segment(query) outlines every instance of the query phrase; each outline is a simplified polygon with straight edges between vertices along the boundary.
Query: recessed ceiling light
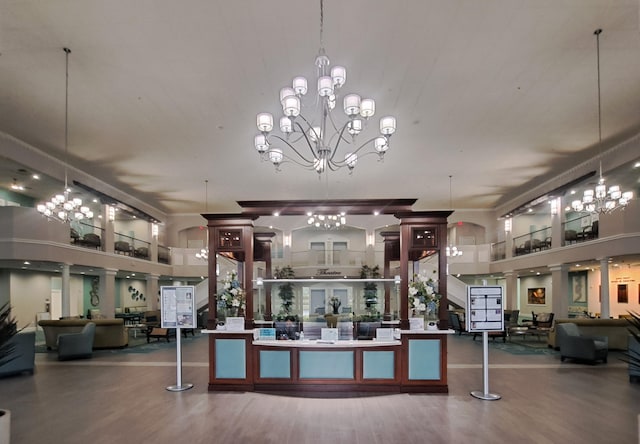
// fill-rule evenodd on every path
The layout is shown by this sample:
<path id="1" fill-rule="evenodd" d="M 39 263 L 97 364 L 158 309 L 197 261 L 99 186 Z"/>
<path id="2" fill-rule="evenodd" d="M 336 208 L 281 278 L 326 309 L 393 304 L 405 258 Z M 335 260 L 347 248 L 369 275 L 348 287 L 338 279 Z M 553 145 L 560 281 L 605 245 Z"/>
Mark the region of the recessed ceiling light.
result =
<path id="1" fill-rule="evenodd" d="M 640 166 L 640 162 L 636 162 L 634 165 L 634 168 L 639 168 Z"/>
<path id="2" fill-rule="evenodd" d="M 373 212 L 374 216 L 377 216 L 381 213 L 377 210 Z"/>
<path id="3" fill-rule="evenodd" d="M 33 174 L 32 177 L 35 180 L 39 180 L 40 178 L 41 177 L 37 174 Z"/>
<path id="4" fill-rule="evenodd" d="M 26 265 L 30 265 L 30 262 L 28 261 L 24 261 L 23 264 Z"/>
<path id="5" fill-rule="evenodd" d="M 570 194 L 572 195 L 576 194 L 576 190 L 571 190 Z"/>

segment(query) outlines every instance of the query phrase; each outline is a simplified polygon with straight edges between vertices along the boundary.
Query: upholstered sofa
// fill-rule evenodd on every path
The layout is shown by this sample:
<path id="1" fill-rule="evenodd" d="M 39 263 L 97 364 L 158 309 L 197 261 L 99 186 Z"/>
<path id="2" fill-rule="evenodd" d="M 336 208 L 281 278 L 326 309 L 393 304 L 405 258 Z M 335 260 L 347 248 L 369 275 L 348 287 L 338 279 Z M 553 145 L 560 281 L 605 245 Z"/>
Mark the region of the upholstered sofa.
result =
<path id="1" fill-rule="evenodd" d="M 35 333 L 33 330 L 28 332 L 21 332 L 13 336 L 8 343 L 13 344 L 15 348 L 9 356 L 11 360 L 3 365 L 0 365 L 0 377 L 15 375 L 27 372 L 33 374 L 34 370 L 35 354 Z"/>
<path id="2" fill-rule="evenodd" d="M 93 349 L 120 348 L 128 346 L 128 333 L 124 324 L 123 319 L 65 319 L 61 320 L 42 320 L 37 323 L 43 328 L 47 349 L 51 350 L 57 348 L 57 338 L 60 333 L 79 333 L 87 322 L 94 322 L 96 327 L 93 345 Z"/>
<path id="3" fill-rule="evenodd" d="M 556 326 L 561 323 L 575 323 L 578 327 L 581 335 L 590 336 L 606 336 L 608 339 L 608 348 L 611 350 L 627 350 L 630 333 L 628 329 L 631 325 L 626 319 L 586 319 L 576 318 L 574 319 L 556 319 L 553 327 L 549 333 L 548 338 L 548 345 L 554 349 L 558 349 Z"/>

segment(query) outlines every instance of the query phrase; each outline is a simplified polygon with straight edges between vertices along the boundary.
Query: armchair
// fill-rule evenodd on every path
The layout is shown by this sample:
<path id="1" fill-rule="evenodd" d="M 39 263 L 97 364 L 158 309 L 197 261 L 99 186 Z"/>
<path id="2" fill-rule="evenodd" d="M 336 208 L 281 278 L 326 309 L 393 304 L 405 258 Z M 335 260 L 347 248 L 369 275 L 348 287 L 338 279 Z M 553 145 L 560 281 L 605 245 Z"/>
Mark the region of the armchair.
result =
<path id="1" fill-rule="evenodd" d="M 92 322 L 88 322 L 79 333 L 62 333 L 58 335 L 58 359 L 61 360 L 88 358 L 92 358 L 92 351 L 94 340 L 96 324 Z"/>
<path id="2" fill-rule="evenodd" d="M 560 350 L 561 360 L 563 363 L 566 358 L 589 361 L 593 363 L 598 360 L 602 360 L 605 364 L 607 362 L 608 348 L 608 338 L 597 336 L 584 336 L 580 334 L 578 326 L 574 323 L 561 323 L 556 326 L 557 332 L 557 339 Z"/>

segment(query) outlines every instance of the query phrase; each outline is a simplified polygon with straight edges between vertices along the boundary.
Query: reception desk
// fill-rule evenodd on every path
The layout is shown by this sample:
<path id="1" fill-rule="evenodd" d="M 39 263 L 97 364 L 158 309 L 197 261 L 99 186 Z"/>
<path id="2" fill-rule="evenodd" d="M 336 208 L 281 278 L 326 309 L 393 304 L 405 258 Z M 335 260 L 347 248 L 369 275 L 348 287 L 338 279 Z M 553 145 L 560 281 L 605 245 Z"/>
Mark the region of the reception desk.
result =
<path id="1" fill-rule="evenodd" d="M 255 340 L 253 330 L 233 332 L 214 330 L 202 330 L 209 335 L 209 390 L 213 391 L 310 392 L 324 391 L 341 392 L 394 392 L 447 393 L 447 335 L 452 334 L 454 330 L 419 331 L 415 330 L 401 330 L 399 340 L 380 341 L 372 340 L 343 340 L 332 342 L 309 340 L 293 341 Z"/>

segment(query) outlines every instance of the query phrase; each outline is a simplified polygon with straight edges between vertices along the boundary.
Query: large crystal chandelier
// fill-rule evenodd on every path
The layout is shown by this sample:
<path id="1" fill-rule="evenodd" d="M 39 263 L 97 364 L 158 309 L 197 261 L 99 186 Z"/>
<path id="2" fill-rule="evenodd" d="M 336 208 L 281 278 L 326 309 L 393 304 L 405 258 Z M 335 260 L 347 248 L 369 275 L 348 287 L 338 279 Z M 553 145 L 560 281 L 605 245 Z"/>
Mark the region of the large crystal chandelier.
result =
<path id="1" fill-rule="evenodd" d="M 65 89 L 65 139 L 64 188 L 63 193 L 55 195 L 48 202 L 37 205 L 36 210 L 48 218 L 56 220 L 67 224 L 73 220 L 81 220 L 85 218 L 93 218 L 93 212 L 86 206 L 82 206 L 82 200 L 78 198 L 69 198 L 70 190 L 68 187 L 68 174 L 67 170 L 68 150 L 68 89 L 69 55 L 71 50 L 65 47 L 64 49 L 66 60 Z"/>
<path id="2" fill-rule="evenodd" d="M 327 215 L 319 214 L 307 213 L 308 218 L 307 221 L 308 224 L 317 228 L 332 229 L 337 229 L 346 224 L 346 216 L 344 212 L 339 214 L 335 214 Z"/>
<path id="3" fill-rule="evenodd" d="M 594 189 L 588 189 L 584 191 L 582 200 L 574 200 L 571 205 L 574 210 L 580 212 L 587 212 L 597 214 L 608 214 L 618 209 L 626 207 L 631 199 L 633 199 L 633 191 L 628 191 L 622 192 L 619 185 L 612 185 L 607 188 L 602 172 L 602 162 L 600 159 L 599 178 L 598 183 Z M 597 29 L 593 32 L 596 37 L 597 57 L 597 85 L 598 107 L 598 125 L 599 143 L 601 147 L 602 141 L 601 108 L 600 62 L 600 41 L 599 39 L 602 29 Z"/>
<path id="4" fill-rule="evenodd" d="M 359 158 L 369 154 L 376 154 L 381 161 L 389 147 L 389 139 L 396 129 L 396 119 L 391 116 L 382 117 L 379 122 L 380 133 L 359 144 L 358 136 L 366 131 L 369 122 L 375 113 L 375 101 L 370 98 L 362 98 L 357 94 L 352 93 L 342 96 L 342 106 L 347 119 L 342 123 L 334 111 L 338 102 L 338 92 L 346 83 L 346 69 L 342 66 L 331 66 L 323 45 L 323 0 L 320 0 L 320 49 L 315 61 L 317 72 L 316 94 L 307 95 L 308 89 L 307 79 L 301 76 L 295 77 L 291 86 L 282 87 L 279 95 L 283 113 L 279 120 L 280 134 L 272 132 L 274 125 L 273 115 L 265 112 L 257 115 L 257 126 L 260 133 L 255 136 L 254 144 L 262 159 L 271 161 L 278 171 L 281 164 L 290 161 L 310 170 L 314 170 L 319 174 L 329 170 L 335 171 L 346 166 L 351 173 Z M 337 152 L 346 145 L 342 154 Z"/>

